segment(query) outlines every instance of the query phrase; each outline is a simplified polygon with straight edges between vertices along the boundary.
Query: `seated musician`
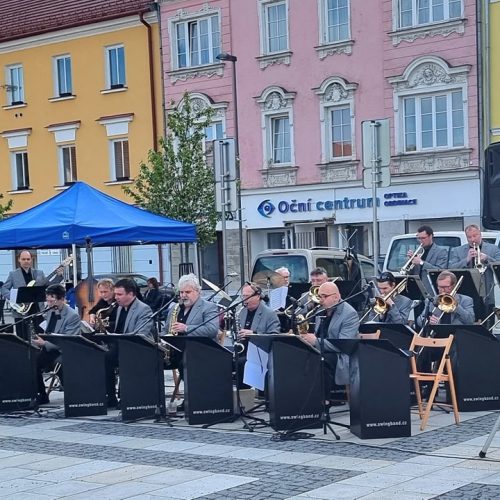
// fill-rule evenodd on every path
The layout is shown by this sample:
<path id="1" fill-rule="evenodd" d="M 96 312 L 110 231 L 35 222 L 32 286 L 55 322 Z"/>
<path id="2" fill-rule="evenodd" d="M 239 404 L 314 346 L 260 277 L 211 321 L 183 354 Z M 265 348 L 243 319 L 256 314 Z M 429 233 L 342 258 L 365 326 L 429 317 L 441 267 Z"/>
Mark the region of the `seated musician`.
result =
<path id="1" fill-rule="evenodd" d="M 308 312 L 319 304 L 313 299 L 315 292 L 320 286 L 328 281 L 328 274 L 326 269 L 322 267 L 317 267 L 310 272 L 310 279 L 311 287 L 309 291 L 304 293 L 298 300 L 298 307 L 295 312 L 305 317 Z M 308 322 L 310 333 L 314 333 L 316 317 L 312 316 Z"/>
<path id="2" fill-rule="evenodd" d="M 134 280 L 129 278 L 123 278 L 116 282 L 114 290 L 115 299 L 118 305 L 116 313 L 116 320 L 114 329 L 114 333 L 130 335 L 141 335 L 152 340 L 155 338 L 156 330 L 152 315 L 152 311 L 150 307 L 139 300 L 137 296 L 137 286 Z M 106 353 L 105 361 L 106 363 L 106 383 L 108 407 L 114 407 L 118 406 L 118 401 L 116 397 L 116 384 L 115 369 L 118 365 L 118 344 L 115 342 L 110 342 L 109 349 Z"/>
<path id="3" fill-rule="evenodd" d="M 318 349 L 323 351 L 326 364 L 325 377 L 325 396 L 327 404 L 329 404 L 329 396 L 334 384 L 341 385 L 349 385 L 349 355 L 340 352 L 328 339 L 352 339 L 357 338 L 359 329 L 359 317 L 356 310 L 346 302 L 341 302 L 341 296 L 337 285 L 332 282 L 326 282 L 320 286 L 318 292 L 320 304 L 325 310 L 324 317 L 318 316 L 315 333 L 303 334 L 301 338 Z"/>
<path id="4" fill-rule="evenodd" d="M 438 296 L 437 298 L 426 298 L 423 312 L 417 319 L 416 323 L 419 328 L 427 324 L 431 325 L 442 324 L 449 324 L 462 325 L 474 323 L 475 319 L 474 305 L 471 297 L 457 293 L 453 294 L 456 301 L 456 306 L 452 312 L 443 312 L 439 306 L 435 302 L 438 297 L 443 294 L 450 295 L 457 283 L 457 277 L 452 271 L 441 271 L 437 278 Z"/>
<path id="5" fill-rule="evenodd" d="M 242 287 L 241 296 L 244 306 L 240 312 L 238 321 L 240 328 L 237 334 L 238 341 L 242 343 L 245 347 L 243 353 L 239 356 L 238 369 L 238 381 L 239 387 L 248 387 L 243 384 L 244 366 L 246 359 L 246 348 L 248 341 L 248 337 L 254 334 L 276 334 L 280 333 L 280 324 L 277 313 L 265 304 L 262 290 L 256 283 L 248 282 Z"/>
<path id="6" fill-rule="evenodd" d="M 395 293 L 396 285 L 396 281 L 394 275 L 389 272 L 384 272 L 376 279 L 377 283 L 377 287 L 381 297 L 385 301 L 388 308 L 385 313 L 379 314 L 376 311 L 372 310 L 368 316 L 367 321 L 396 324 L 407 324 L 408 320 L 413 304 L 412 300 L 403 295 Z"/>
<path id="7" fill-rule="evenodd" d="M 173 306 L 169 311 L 163 333 L 166 335 L 181 335 L 207 337 L 211 338 L 216 341 L 219 329 L 219 311 L 216 303 L 205 300 L 201 296 L 201 287 L 198 278 L 193 274 L 188 274 L 180 277 L 178 287 L 180 296 L 179 303 Z M 179 369 L 179 378 L 182 380 L 183 376 L 182 353 L 171 349 L 170 358 L 171 367 Z M 184 402 L 177 406 L 177 411 L 184 411 Z"/>
<path id="8" fill-rule="evenodd" d="M 79 314 L 76 311 L 68 306 L 65 302 L 65 298 L 66 292 L 65 287 L 59 284 L 54 284 L 47 287 L 46 292 L 46 303 L 51 309 L 43 315 L 48 324 L 45 330 L 48 333 L 57 333 L 71 335 L 79 335 L 81 330 Z M 61 351 L 55 344 L 37 337 L 32 340 L 33 344 L 41 348 L 38 354 L 36 362 L 37 385 L 38 389 L 37 404 L 45 404 L 49 403 L 49 398 L 47 394 L 43 379 L 43 371 L 51 369 L 55 363 L 60 361 Z M 62 383 L 62 369 L 59 370 L 58 375 Z"/>
<path id="9" fill-rule="evenodd" d="M 108 309 L 115 302 L 114 293 L 114 284 L 112 279 L 105 278 L 98 281 L 97 288 L 99 296 L 99 300 L 89 311 L 89 323 L 92 327 L 96 327 L 96 315 L 99 311 Z M 108 331 L 113 332 L 116 318 L 116 308 L 113 308 L 110 312 L 108 318 L 109 325 L 107 329 Z"/>

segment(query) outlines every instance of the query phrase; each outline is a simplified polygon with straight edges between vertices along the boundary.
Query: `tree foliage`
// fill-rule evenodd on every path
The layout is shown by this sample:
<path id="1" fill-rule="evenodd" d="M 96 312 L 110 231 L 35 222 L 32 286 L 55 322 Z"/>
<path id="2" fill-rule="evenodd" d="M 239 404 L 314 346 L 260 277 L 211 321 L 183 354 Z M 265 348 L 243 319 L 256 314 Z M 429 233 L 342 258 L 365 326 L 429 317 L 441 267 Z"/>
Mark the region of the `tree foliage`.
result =
<path id="1" fill-rule="evenodd" d="M 175 107 L 172 101 L 172 110 L 167 117 L 167 136 L 161 139 L 159 151 L 149 150 L 147 163 L 141 163 L 139 173 L 131 186 L 124 186 L 122 190 L 133 199 L 136 204 L 152 212 L 196 225 L 198 240 L 200 247 L 206 246 L 215 239 L 216 218 L 214 174 L 212 168 L 207 164 L 204 149 L 205 129 L 210 123 L 213 111 L 210 107 L 200 106 L 185 93 L 180 106 Z"/>
<path id="2" fill-rule="evenodd" d="M 4 204 L 0 203 L 0 220 L 2 220 L 5 216 L 12 208 L 13 204 L 13 202 L 14 201 L 10 200 L 8 202 Z M 0 199 L 1 201 L 4 197 L 4 196 L 1 192 L 0 194 Z"/>

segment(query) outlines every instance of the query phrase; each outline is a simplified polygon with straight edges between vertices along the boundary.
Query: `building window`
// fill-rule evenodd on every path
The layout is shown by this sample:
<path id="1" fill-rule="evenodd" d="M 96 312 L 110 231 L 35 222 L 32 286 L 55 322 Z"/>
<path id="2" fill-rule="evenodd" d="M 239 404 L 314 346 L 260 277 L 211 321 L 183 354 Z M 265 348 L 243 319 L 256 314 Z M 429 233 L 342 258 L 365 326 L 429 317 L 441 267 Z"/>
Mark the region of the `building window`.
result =
<path id="1" fill-rule="evenodd" d="M 462 13 L 462 0 L 399 0 L 399 27 L 402 28 L 440 22 L 461 17 Z"/>
<path id="2" fill-rule="evenodd" d="M 354 93 L 358 84 L 350 83 L 343 79 L 338 77 L 328 77 L 315 92 L 320 97 L 320 116 L 322 147 L 322 163 L 341 160 L 349 160 L 353 159 L 355 155 L 354 146 Z"/>
<path id="3" fill-rule="evenodd" d="M 220 36 L 219 15 L 216 14 L 201 18 L 183 21 L 175 23 L 175 44 L 174 48 L 176 64 L 176 69 L 209 64 L 217 62 L 216 57 L 220 52 Z"/>
<path id="4" fill-rule="evenodd" d="M 409 65 L 401 76 L 388 78 L 394 89 L 395 117 L 395 130 L 401 131 L 395 137 L 396 151 L 402 153 L 422 152 L 464 147 L 468 144 L 467 127 L 467 75 L 470 70 L 470 66 L 451 67 L 443 59 L 433 56 L 419 58 Z"/>
<path id="5" fill-rule="evenodd" d="M 113 180 L 118 181 L 130 180 L 129 146 L 128 139 L 119 139 L 111 141 L 111 159 Z"/>
<path id="6" fill-rule="evenodd" d="M 404 144 L 405 152 L 417 151 L 429 149 L 456 147 L 464 146 L 464 109 L 462 91 L 459 90 L 443 94 L 403 98 Z"/>
<path id="7" fill-rule="evenodd" d="M 286 249 L 286 232 L 268 232 L 267 235 L 267 249 Z"/>
<path id="8" fill-rule="evenodd" d="M 274 86 L 265 90 L 257 100 L 261 107 L 264 149 L 264 168 L 276 166 L 292 166 L 295 161 L 294 152 L 293 129 L 293 100 L 295 97 L 295 93 L 286 92 L 283 88 Z"/>
<path id="9" fill-rule="evenodd" d="M 58 159 L 59 165 L 60 181 L 62 185 L 67 185 L 77 181 L 77 172 L 76 149 L 76 145 L 67 145 L 58 147 Z"/>
<path id="10" fill-rule="evenodd" d="M 270 149 L 272 153 L 272 164 L 289 164 L 291 160 L 290 122 L 287 114 L 283 116 L 272 116 L 269 121 L 270 125 Z"/>
<path id="11" fill-rule="evenodd" d="M 60 97 L 64 97 L 71 96 L 73 91 L 72 85 L 72 81 L 71 58 L 68 54 L 63 56 L 58 56 L 53 58 L 54 65 L 54 69 L 55 95 Z"/>
<path id="12" fill-rule="evenodd" d="M 9 105 L 15 105 L 24 104 L 25 100 L 24 91 L 23 65 L 14 65 L 6 67 L 6 81 L 7 101 Z"/>
<path id="13" fill-rule="evenodd" d="M 263 54 L 271 54 L 289 50 L 288 29 L 288 1 L 271 1 L 261 0 L 261 38 L 262 36 L 261 46 Z"/>
<path id="14" fill-rule="evenodd" d="M 125 48 L 121 45 L 106 48 L 107 68 L 107 86 L 111 89 L 123 88 L 126 84 L 125 67 Z"/>
<path id="15" fill-rule="evenodd" d="M 14 152 L 11 154 L 12 170 L 12 186 L 13 190 L 26 190 L 30 188 L 29 174 L 28 155 L 27 151 L 20 151 L 18 152 Z"/>
<path id="16" fill-rule="evenodd" d="M 324 20 L 323 25 L 323 43 L 333 43 L 349 39 L 350 35 L 349 16 L 349 0 L 321 0 L 323 12 L 322 19 Z"/>

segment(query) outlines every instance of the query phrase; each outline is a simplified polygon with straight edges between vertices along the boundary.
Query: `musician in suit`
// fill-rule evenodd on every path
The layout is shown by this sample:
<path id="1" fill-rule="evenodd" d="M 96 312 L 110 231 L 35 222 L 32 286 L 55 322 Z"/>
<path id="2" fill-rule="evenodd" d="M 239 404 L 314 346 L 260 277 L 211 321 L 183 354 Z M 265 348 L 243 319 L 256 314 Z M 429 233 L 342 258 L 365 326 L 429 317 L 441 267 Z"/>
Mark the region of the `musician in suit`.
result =
<path id="1" fill-rule="evenodd" d="M 482 240 L 482 235 L 479 226 L 472 224 L 465 227 L 465 234 L 467 239 L 467 243 L 459 247 L 452 248 L 450 256 L 449 268 L 476 268 L 478 263 L 486 268 L 485 272 L 482 274 L 480 294 L 483 299 L 483 307 L 480 313 L 480 319 L 483 319 L 492 312 L 495 305 L 494 287 L 495 283 L 493 271 L 488 264 L 493 262 L 500 261 L 500 249 L 495 245 Z"/>
<path id="2" fill-rule="evenodd" d="M 413 304 L 412 300 L 405 296 L 400 294 L 390 296 L 386 301 L 389 310 L 382 314 L 377 314 L 373 309 L 367 318 L 367 321 L 373 321 L 383 323 L 388 323 L 407 324 L 408 320 Z M 377 283 L 377 287 L 382 298 L 385 297 L 394 292 L 396 285 L 396 281 L 394 275 L 389 272 L 384 272 L 376 279 Z"/>
<path id="3" fill-rule="evenodd" d="M 116 316 L 114 332 L 125 335 L 141 335 L 151 340 L 155 340 L 156 330 L 150 307 L 139 300 L 137 296 L 137 286 L 134 280 L 129 278 L 124 278 L 117 281 L 114 288 L 114 295 L 118 306 Z M 108 407 L 115 407 L 119 404 L 116 395 L 116 386 L 115 369 L 118 365 L 118 344 L 114 342 L 109 344 L 109 349 L 106 354 L 106 383 Z"/>
<path id="4" fill-rule="evenodd" d="M 174 305 L 169 311 L 164 329 L 164 334 L 181 335 L 203 337 L 208 337 L 216 341 L 219 329 L 219 310 L 216 303 L 205 300 L 201 296 L 201 286 L 197 277 L 191 273 L 180 277 L 178 284 L 180 298 L 179 303 Z M 171 349 L 170 356 L 170 366 L 179 370 L 179 379 L 183 380 L 183 372 L 182 353 Z M 177 411 L 181 412 L 184 411 L 184 400 L 181 404 L 177 405 Z"/>
<path id="5" fill-rule="evenodd" d="M 47 287 L 46 294 L 46 301 L 47 307 L 51 309 L 44 314 L 44 318 L 47 322 L 46 333 L 56 333 L 70 335 L 79 335 L 81 331 L 81 325 L 79 316 L 77 312 L 66 304 L 65 299 L 66 292 L 65 287 L 59 284 L 54 284 Z M 37 403 L 42 404 L 49 403 L 49 398 L 46 391 L 43 379 L 43 371 L 51 369 L 54 364 L 61 361 L 61 351 L 55 344 L 37 337 L 31 340 L 33 344 L 40 348 L 36 362 L 37 384 L 38 388 Z M 59 379 L 63 382 L 62 367 L 58 373 Z"/>
<path id="6" fill-rule="evenodd" d="M 427 292 L 433 294 L 434 292 L 428 273 L 429 270 L 440 269 L 446 269 L 448 258 L 448 252 L 446 248 L 436 245 L 433 240 L 434 233 L 432 228 L 426 224 L 418 228 L 416 237 L 423 249 L 423 253 L 414 256 L 411 262 L 414 267 L 410 272 L 411 275 L 416 275 L 420 277 Z M 407 255 L 412 258 L 414 251 L 409 250 Z"/>
<path id="7" fill-rule="evenodd" d="M 454 311 L 450 313 L 443 313 L 435 304 L 435 298 L 427 298 L 425 301 L 424 310 L 421 315 L 417 318 L 417 325 L 420 329 L 428 321 L 429 325 L 444 324 L 465 325 L 474 323 L 475 317 L 473 299 L 468 296 L 457 293 L 453 296 L 458 303 Z M 437 278 L 438 294 L 450 294 L 456 285 L 457 281 L 456 275 L 450 271 L 442 271 Z"/>
<path id="8" fill-rule="evenodd" d="M 283 333 L 288 333 L 292 326 L 290 316 L 284 311 L 288 310 L 289 311 L 292 305 L 296 303 L 295 299 L 287 293 L 285 301 L 284 307 L 281 307 L 276 310 L 280 323 L 280 331 Z M 281 276 L 283 280 L 281 287 L 290 287 L 290 272 L 288 268 L 284 267 L 276 268 L 274 272 Z M 271 294 L 273 293 L 271 290 Z"/>
<path id="9" fill-rule="evenodd" d="M 359 329 L 359 317 L 356 310 L 346 302 L 341 302 L 341 296 L 337 285 L 332 282 L 326 282 L 320 286 L 318 292 L 320 304 L 325 310 L 325 316 L 316 323 L 316 332 L 302 335 L 302 339 L 319 349 L 323 348 L 327 370 L 325 374 L 325 396 L 327 401 L 333 384 L 341 385 L 349 385 L 349 355 L 341 353 L 328 339 L 352 339 L 357 338 Z"/>
<path id="10" fill-rule="evenodd" d="M 9 300 L 11 289 L 16 289 L 27 286 L 30 282 L 34 281 L 34 286 L 45 286 L 51 283 L 58 283 L 62 281 L 63 277 L 63 267 L 57 269 L 56 274 L 53 279 L 49 282 L 42 270 L 33 269 L 33 255 L 27 250 L 22 250 L 18 256 L 19 267 L 15 270 L 10 272 L 1 290 L 2 297 Z M 25 316 L 18 313 L 13 309 L 12 313 L 16 326 L 16 332 L 18 336 L 26 340 L 30 339 L 29 327 L 25 322 L 20 320 Z M 33 314 L 43 310 L 43 303 L 35 304 L 30 308 L 29 313 Z"/>
<path id="11" fill-rule="evenodd" d="M 280 333 L 280 324 L 277 313 L 267 306 L 265 302 L 262 289 L 256 284 L 252 282 L 247 282 L 243 287 L 241 293 L 241 297 L 243 301 L 243 307 L 239 315 L 239 322 L 240 328 L 237 334 L 237 338 L 245 347 L 245 355 L 240 355 L 238 360 L 239 366 L 238 374 L 239 378 L 238 383 L 240 387 L 247 387 L 243 382 L 243 370 L 246 359 L 246 347 L 250 336 L 254 334 L 276 334 Z"/>

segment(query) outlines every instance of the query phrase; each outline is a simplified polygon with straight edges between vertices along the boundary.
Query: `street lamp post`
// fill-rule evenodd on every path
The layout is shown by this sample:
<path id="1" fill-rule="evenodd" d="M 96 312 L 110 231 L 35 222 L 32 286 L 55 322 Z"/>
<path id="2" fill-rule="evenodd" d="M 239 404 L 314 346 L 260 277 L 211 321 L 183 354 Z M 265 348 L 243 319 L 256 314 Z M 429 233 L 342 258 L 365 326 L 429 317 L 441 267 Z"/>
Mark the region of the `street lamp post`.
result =
<path id="1" fill-rule="evenodd" d="M 241 286 L 243 286 L 245 282 L 245 271 L 244 256 L 243 233 L 242 216 L 241 193 L 240 163 L 239 150 L 239 139 L 238 116 L 238 103 L 237 92 L 236 67 L 237 57 L 228 53 L 222 53 L 216 56 L 216 58 L 221 61 L 227 61 L 232 63 L 232 89 L 233 99 L 234 121 L 234 129 L 235 151 L 236 160 L 235 165 L 235 174 L 236 178 L 235 182 L 236 190 L 236 208 L 238 223 L 239 249 L 239 259 Z"/>

